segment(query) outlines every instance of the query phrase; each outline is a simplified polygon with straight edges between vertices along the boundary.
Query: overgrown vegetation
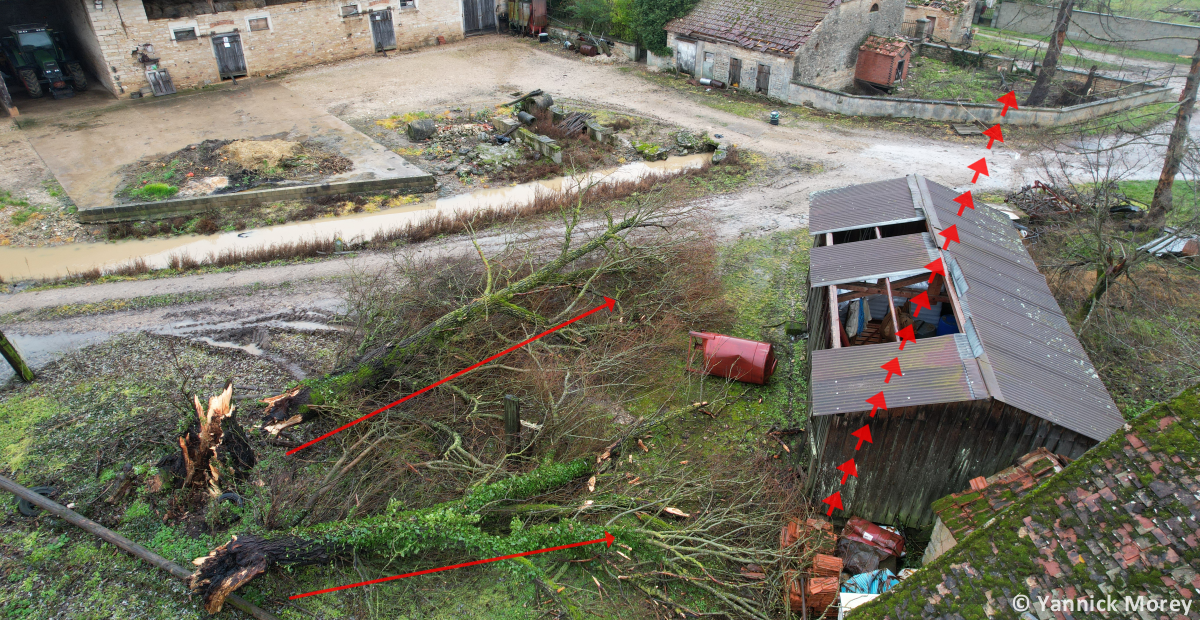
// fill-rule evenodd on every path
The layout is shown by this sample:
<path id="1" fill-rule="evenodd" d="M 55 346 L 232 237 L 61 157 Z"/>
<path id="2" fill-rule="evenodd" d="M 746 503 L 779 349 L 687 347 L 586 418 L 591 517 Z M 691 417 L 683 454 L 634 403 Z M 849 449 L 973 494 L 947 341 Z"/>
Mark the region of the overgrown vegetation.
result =
<path id="1" fill-rule="evenodd" d="M 664 27 L 668 21 L 687 15 L 699 0 L 571 0 L 554 8 L 560 17 L 571 19 L 577 26 L 599 35 L 605 35 L 636 43 L 656 54 L 670 55 Z"/>

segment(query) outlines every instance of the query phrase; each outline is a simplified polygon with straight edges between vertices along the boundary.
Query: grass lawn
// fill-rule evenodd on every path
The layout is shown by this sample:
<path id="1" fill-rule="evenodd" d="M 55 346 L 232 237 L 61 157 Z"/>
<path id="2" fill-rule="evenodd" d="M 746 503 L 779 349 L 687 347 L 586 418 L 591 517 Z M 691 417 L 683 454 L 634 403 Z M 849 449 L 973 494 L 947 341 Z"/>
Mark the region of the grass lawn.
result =
<path id="1" fill-rule="evenodd" d="M 1172 187 L 1172 195 L 1174 207 L 1168 218 L 1168 224 L 1180 223 L 1194 218 L 1200 210 L 1200 206 L 1195 186 L 1183 181 L 1177 180 Z M 1119 184 L 1121 191 L 1130 199 L 1149 205 L 1152 201 L 1157 182 L 1152 180 L 1144 181 L 1126 181 Z"/>
<path id="2" fill-rule="evenodd" d="M 1187 59 L 1176 55 L 1130 48 L 1114 44 L 1101 44 L 1067 39 L 1064 48 L 1063 61 L 1068 66 L 1085 70 L 1095 63 L 1101 69 L 1117 70 L 1121 68 L 1119 64 L 1088 60 L 1083 52 L 1098 52 L 1122 56 L 1129 59 L 1147 60 L 1184 65 L 1190 63 Z M 1004 55 L 1020 53 L 1022 59 L 1027 60 L 1033 49 L 1027 44 L 1016 40 L 1043 42 L 1036 52 L 1039 59 L 1044 52 L 1046 47 L 1044 39 L 1034 35 L 1002 30 L 979 25 L 979 38 L 975 40 L 977 46 L 986 49 L 997 46 L 1005 50 Z"/>

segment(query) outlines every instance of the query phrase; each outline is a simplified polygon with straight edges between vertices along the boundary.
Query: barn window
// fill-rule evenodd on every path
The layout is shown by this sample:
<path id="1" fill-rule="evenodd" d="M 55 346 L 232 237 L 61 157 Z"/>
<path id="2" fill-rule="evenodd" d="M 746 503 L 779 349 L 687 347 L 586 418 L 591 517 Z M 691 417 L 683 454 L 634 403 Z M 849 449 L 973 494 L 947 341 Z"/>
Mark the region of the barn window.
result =
<path id="1" fill-rule="evenodd" d="M 253 18 L 248 20 L 248 24 L 250 32 L 259 31 L 265 31 L 270 29 L 269 19 L 265 17 L 260 18 Z"/>
<path id="2" fill-rule="evenodd" d="M 340 10 L 342 18 L 355 16 L 359 15 L 358 4 L 348 4 L 346 5 L 342 5 Z"/>
<path id="3" fill-rule="evenodd" d="M 175 41 L 193 41 L 198 39 L 197 33 L 194 27 L 190 27 L 188 28 L 172 30 L 172 36 Z"/>
<path id="4" fill-rule="evenodd" d="M 870 7 L 869 12 L 878 12 L 879 10 L 879 5 L 880 4 L 876 3 Z"/>
<path id="5" fill-rule="evenodd" d="M 417 4 L 416 0 L 399 0 L 399 9 L 409 9 L 416 8 Z"/>

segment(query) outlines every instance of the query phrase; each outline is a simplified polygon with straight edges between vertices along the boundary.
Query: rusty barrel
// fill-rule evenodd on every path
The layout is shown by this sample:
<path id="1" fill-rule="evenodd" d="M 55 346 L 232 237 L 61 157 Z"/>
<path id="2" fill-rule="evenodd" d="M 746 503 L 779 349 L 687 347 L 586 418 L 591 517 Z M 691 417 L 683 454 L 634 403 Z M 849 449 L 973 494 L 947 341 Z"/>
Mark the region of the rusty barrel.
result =
<path id="1" fill-rule="evenodd" d="M 688 332 L 693 339 L 693 348 L 703 348 L 703 368 L 688 368 L 693 371 L 760 385 L 765 384 L 774 372 L 776 363 L 771 344 L 707 332 Z"/>

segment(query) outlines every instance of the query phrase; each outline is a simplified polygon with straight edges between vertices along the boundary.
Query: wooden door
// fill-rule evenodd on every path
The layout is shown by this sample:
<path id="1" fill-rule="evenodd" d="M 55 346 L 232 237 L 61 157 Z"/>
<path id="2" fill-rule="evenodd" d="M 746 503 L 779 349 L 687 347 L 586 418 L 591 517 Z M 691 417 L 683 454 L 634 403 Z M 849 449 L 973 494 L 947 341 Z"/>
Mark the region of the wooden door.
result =
<path id="1" fill-rule="evenodd" d="M 736 58 L 730 58 L 730 66 L 728 80 L 730 88 L 736 88 L 740 87 L 741 61 Z"/>
<path id="2" fill-rule="evenodd" d="M 464 33 L 472 33 L 495 29 L 496 21 L 494 4 L 493 0 L 463 0 L 464 28 Z"/>
<path id="3" fill-rule="evenodd" d="M 391 7 L 380 10 L 371 10 L 368 15 L 376 51 L 391 50 L 396 49 L 396 36 L 392 18 Z"/>
<path id="4" fill-rule="evenodd" d="M 755 90 L 756 93 L 769 93 L 770 71 L 770 65 L 759 64 L 758 69 Z"/>
<path id="5" fill-rule="evenodd" d="M 678 41 L 676 49 L 677 51 L 677 65 L 679 70 L 690 75 L 694 75 L 695 69 L 696 44 L 692 42 Z"/>
<path id="6" fill-rule="evenodd" d="M 213 44 L 221 79 L 228 79 L 247 75 L 247 69 L 239 33 L 212 34 Z"/>

